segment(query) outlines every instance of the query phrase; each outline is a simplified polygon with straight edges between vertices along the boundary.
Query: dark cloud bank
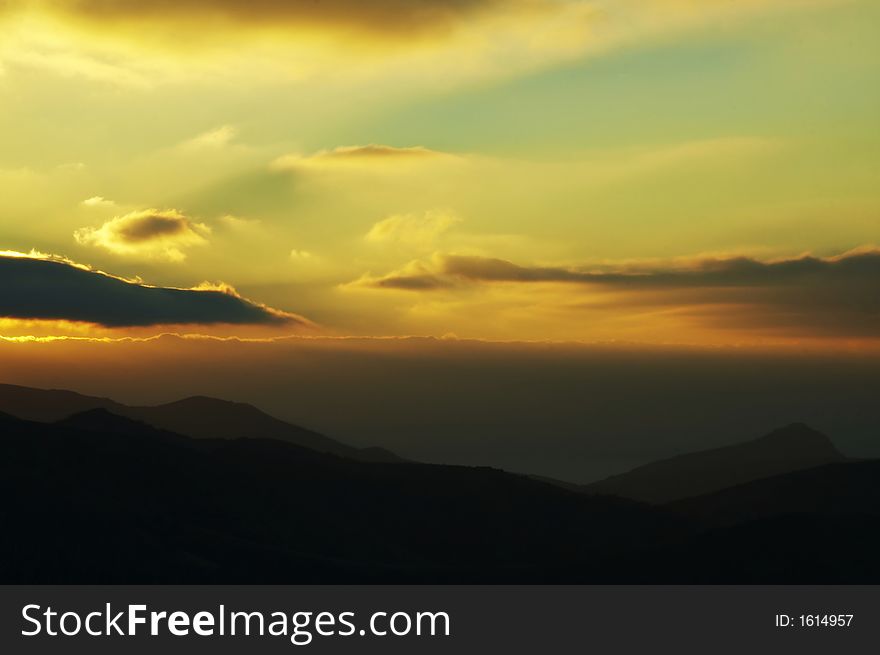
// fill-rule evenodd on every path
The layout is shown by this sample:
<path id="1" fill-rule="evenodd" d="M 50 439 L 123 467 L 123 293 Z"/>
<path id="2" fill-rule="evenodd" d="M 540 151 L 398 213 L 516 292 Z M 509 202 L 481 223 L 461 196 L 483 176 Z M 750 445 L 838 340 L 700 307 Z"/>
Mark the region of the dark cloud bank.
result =
<path id="1" fill-rule="evenodd" d="M 22 257 L 0 257 L 0 316 L 23 319 L 60 320 L 94 323 L 109 327 L 131 327 L 167 324 L 279 324 L 301 321 L 296 317 L 262 306 L 232 294 L 214 290 L 198 290 L 152 287 L 126 281 L 112 276 L 78 267 L 62 261 Z"/>
<path id="2" fill-rule="evenodd" d="M 500 8 L 510 10 L 537 4 L 534 0 L 265 0 L 153 0 L 147 2 L 140 0 L 36 0 L 25 4 L 99 23 L 126 21 L 131 22 L 147 20 L 159 22 L 187 21 L 234 22 L 244 25 L 270 25 L 282 28 L 290 26 L 323 26 L 386 34 L 433 31 L 447 27 L 478 13 Z"/>
<path id="3" fill-rule="evenodd" d="M 692 265 L 679 269 L 645 271 L 603 272 L 586 271 L 575 268 L 522 266 L 503 259 L 472 256 L 449 255 L 444 257 L 440 271 L 423 275 L 409 276 L 392 274 L 377 281 L 380 286 L 408 288 L 412 286 L 436 288 L 454 286 L 457 281 L 486 282 L 563 282 L 610 285 L 634 288 L 663 288 L 730 287 L 792 284 L 809 280 L 832 279 L 849 282 L 876 277 L 880 269 L 880 250 L 867 250 L 829 258 L 821 258 L 810 256 L 767 262 L 745 257 L 695 260 Z"/>
<path id="4" fill-rule="evenodd" d="M 637 271 L 592 271 L 573 268 L 521 266 L 502 259 L 451 255 L 444 257 L 438 267 L 413 273 L 401 272 L 366 281 L 373 287 L 418 291 L 433 291 L 480 284 L 553 282 L 584 286 L 584 294 L 593 288 L 620 292 L 622 297 L 615 299 L 614 306 L 677 307 L 706 323 L 737 328 L 784 331 L 808 336 L 880 337 L 880 250 L 867 249 L 827 258 L 809 256 L 766 262 L 746 257 L 695 260 L 679 268 L 668 267 Z"/>

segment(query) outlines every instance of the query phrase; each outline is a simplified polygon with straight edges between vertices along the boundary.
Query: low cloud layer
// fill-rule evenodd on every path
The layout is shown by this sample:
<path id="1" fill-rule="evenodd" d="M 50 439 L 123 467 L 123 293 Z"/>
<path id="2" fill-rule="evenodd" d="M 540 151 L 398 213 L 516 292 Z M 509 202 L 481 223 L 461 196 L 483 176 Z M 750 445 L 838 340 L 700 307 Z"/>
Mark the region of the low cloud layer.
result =
<path id="1" fill-rule="evenodd" d="M 0 255 L 0 317 L 28 320 L 58 320 L 89 323 L 114 328 L 191 324 L 281 325 L 291 323 L 307 323 L 304 319 L 244 299 L 229 288 L 210 288 L 188 289 L 154 287 L 128 281 L 83 267 L 64 260 L 40 257 Z"/>
<path id="2" fill-rule="evenodd" d="M 99 227 L 88 227 L 77 230 L 74 235 L 80 244 L 100 247 L 120 255 L 135 255 L 156 256 L 173 261 L 185 260 L 184 248 L 207 243 L 206 236 L 211 230 L 204 224 L 195 222 L 176 210 L 164 210 L 148 209 L 113 218 Z"/>
<path id="3" fill-rule="evenodd" d="M 743 257 L 719 259 L 704 258 L 683 262 L 589 270 L 583 268 L 523 266 L 501 259 L 468 256 L 438 255 L 427 261 L 414 261 L 399 270 L 380 277 L 364 276 L 355 284 L 374 288 L 429 292 L 484 286 L 554 283 L 571 287 L 568 306 L 622 313 L 655 309 L 672 311 L 713 327 L 755 330 L 805 336 L 880 337 L 880 249 L 864 248 L 827 258 L 809 256 L 769 261 Z"/>

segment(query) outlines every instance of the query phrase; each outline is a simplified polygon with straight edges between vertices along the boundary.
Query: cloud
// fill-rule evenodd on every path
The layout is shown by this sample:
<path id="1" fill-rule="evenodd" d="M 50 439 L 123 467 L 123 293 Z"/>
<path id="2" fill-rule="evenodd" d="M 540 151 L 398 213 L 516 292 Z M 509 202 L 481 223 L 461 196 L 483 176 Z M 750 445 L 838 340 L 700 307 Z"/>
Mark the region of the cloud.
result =
<path id="1" fill-rule="evenodd" d="M 413 39 L 432 33 L 447 33 L 459 26 L 486 16 L 530 16 L 555 15 L 570 8 L 589 9 L 605 22 L 618 20 L 629 23 L 695 21 L 707 15 L 714 17 L 836 3 L 844 0 L 740 0 L 736 3 L 725 2 L 703 3 L 690 0 L 632 0 L 612 12 L 595 0 L 369 0 L 255 0 L 245 3 L 238 0 L 54 0 L 15 0 L 0 3 L 0 11 L 40 10 L 106 28 L 150 24 L 154 26 L 229 27 L 253 27 L 305 31 L 317 28 L 344 33 L 360 32 L 383 38 L 391 36 Z"/>
<path id="2" fill-rule="evenodd" d="M 356 286 L 371 287 L 381 289 L 397 289 L 409 291 L 434 290 L 450 289 L 460 286 L 460 282 L 452 277 L 444 274 L 437 266 L 438 258 L 442 265 L 443 259 L 435 256 L 433 262 L 423 262 L 419 260 L 412 260 L 403 267 L 384 276 L 376 277 L 366 274 L 351 285 Z"/>
<path id="3" fill-rule="evenodd" d="M 714 328 L 754 330 L 788 335 L 880 338 L 880 248 L 866 247 L 830 257 L 805 256 L 765 261 L 747 257 L 699 258 L 649 266 L 634 264 L 613 268 L 595 269 L 552 266 L 522 266 L 503 259 L 453 255 L 436 255 L 426 262 L 415 260 L 398 270 L 379 277 L 366 275 L 352 284 L 363 287 L 430 292 L 488 285 L 554 284 L 572 287 L 574 296 L 567 297 L 567 306 L 622 314 L 660 309 Z"/>
<path id="4" fill-rule="evenodd" d="M 194 289 L 164 288 L 126 280 L 78 265 L 66 259 L 36 254 L 0 253 L 0 317 L 21 319 L 84 322 L 113 328 L 183 324 L 226 324 L 279 325 L 292 323 L 309 324 L 303 318 L 264 306 L 243 298 L 227 285 L 203 285 Z"/>
<path id="5" fill-rule="evenodd" d="M 295 153 L 281 156 L 274 160 L 269 167 L 273 170 L 292 170 L 310 167 L 328 167 L 341 166 L 354 167 L 400 165 L 424 161 L 442 159 L 452 159 L 457 157 L 449 153 L 433 150 L 420 146 L 402 147 L 374 144 L 366 145 L 342 146 L 327 150 L 323 150 L 307 155 Z"/>
<path id="6" fill-rule="evenodd" d="M 386 159 L 408 159 L 438 157 L 445 154 L 421 146 L 405 147 L 398 147 L 374 144 L 367 145 L 341 146 L 331 150 L 320 151 L 311 157 L 318 159 L 341 160 Z"/>
<path id="7" fill-rule="evenodd" d="M 228 214 L 218 217 L 217 222 L 224 228 L 233 231 L 243 231 L 257 229 L 261 226 L 260 219 L 246 218 L 230 214 Z"/>
<path id="8" fill-rule="evenodd" d="M 237 135 L 239 131 L 233 126 L 229 125 L 225 125 L 200 134 L 182 143 L 178 146 L 181 150 L 190 152 L 199 151 L 211 151 L 220 149 L 230 145 Z"/>
<path id="9" fill-rule="evenodd" d="M 390 216 L 374 224 L 365 237 L 367 241 L 375 243 L 399 243 L 412 246 L 429 246 L 442 234 L 461 221 L 461 218 L 451 213 L 437 210 L 433 210 L 420 214 L 400 214 Z"/>
<path id="10" fill-rule="evenodd" d="M 158 256 L 173 261 L 180 261 L 185 259 L 183 248 L 207 243 L 205 236 L 211 232 L 209 227 L 201 223 L 196 223 L 176 210 L 164 210 L 148 209 L 116 217 L 97 228 L 91 227 L 81 228 L 74 233 L 75 240 L 80 244 L 100 247 L 119 255 L 136 255 L 152 257 Z"/>
<path id="11" fill-rule="evenodd" d="M 81 205 L 91 208 L 108 207 L 115 207 L 116 203 L 112 200 L 107 199 L 101 196 L 95 196 L 82 201 Z"/>
<path id="12" fill-rule="evenodd" d="M 19 21 L 9 33 L 7 49 L 0 42 L 0 66 L 26 66 L 113 84 L 147 87 L 159 82 L 225 77 L 249 84 L 255 81 L 358 80 L 366 82 L 376 97 L 385 97 L 375 82 L 383 76 L 415 88 L 513 76 L 586 56 L 599 56 L 615 49 L 655 43 L 690 31 L 734 26 L 751 17 L 845 3 L 852 0 L 748 0 L 699 2 L 695 0 L 630 0 L 611 3 L 599 0 L 256 0 L 8 0 L 0 3 L 0 20 Z"/>
<path id="13" fill-rule="evenodd" d="M 359 0 L 252 0 L 244 4 L 239 0 L 154 0 L 148 3 L 137 0 L 40 0 L 28 4 L 98 24 L 106 25 L 155 23 L 153 24 L 232 25 L 256 27 L 309 28 L 320 27 L 346 31 L 357 31 L 385 35 L 411 36 L 415 33 L 444 31 L 456 23 L 495 8 L 513 11 L 552 4 L 554 0 L 373 0 L 366 2 Z"/>
<path id="14" fill-rule="evenodd" d="M 475 78 L 533 68 L 547 60 L 568 57 L 588 44 L 595 6 L 582 0 L 255 0 L 244 3 L 238 0 L 15 0 L 0 4 L 0 21 L 13 23 L 8 43 L 0 43 L 0 63 L 83 77 L 89 80 L 141 87 L 163 82 L 224 77 L 243 83 L 321 79 L 331 84 L 343 79 L 367 81 L 377 98 L 386 94 L 375 87 L 377 76 L 444 84 L 453 77 Z"/>
<path id="15" fill-rule="evenodd" d="M 358 281 L 358 285 L 392 289 L 430 289 L 434 290 L 458 288 L 470 284 L 497 282 L 596 282 L 595 274 L 579 272 L 564 268 L 524 267 L 505 260 L 478 256 L 445 255 L 435 254 L 429 262 L 411 261 L 402 268 L 380 277 L 364 276 Z"/>

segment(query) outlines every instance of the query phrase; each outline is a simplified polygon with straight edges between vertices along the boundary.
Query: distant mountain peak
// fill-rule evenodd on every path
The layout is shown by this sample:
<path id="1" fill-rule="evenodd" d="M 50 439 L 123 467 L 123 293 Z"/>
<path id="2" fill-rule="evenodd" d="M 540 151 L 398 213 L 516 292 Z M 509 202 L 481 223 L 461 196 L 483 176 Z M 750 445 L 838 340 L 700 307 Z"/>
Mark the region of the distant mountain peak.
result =
<path id="1" fill-rule="evenodd" d="M 793 449 L 790 453 L 794 457 L 807 455 L 811 452 L 816 452 L 824 454 L 831 458 L 844 459 L 843 455 L 836 447 L 828 436 L 802 422 L 795 422 L 774 430 L 767 434 L 743 445 L 753 444 L 776 447 L 782 449 L 788 448 Z"/>
<path id="2" fill-rule="evenodd" d="M 793 422 L 784 426 L 775 429 L 763 436 L 755 440 L 766 439 L 778 436 L 792 436 L 796 437 L 813 436 L 821 437 L 822 439 L 831 442 L 827 436 L 803 422 Z"/>
<path id="3" fill-rule="evenodd" d="M 39 389 L 14 385 L 0 384 L 0 410 L 19 420 L 63 424 L 68 426 L 107 432 L 170 433 L 197 439 L 241 439 L 253 438 L 279 440 L 316 451 L 363 461 L 380 462 L 400 462 L 401 458 L 382 448 L 359 448 L 342 443 L 312 430 L 279 419 L 264 412 L 254 405 L 200 395 L 191 396 L 169 403 L 152 406 L 128 406 L 106 398 L 86 396 L 72 391 Z"/>
<path id="4" fill-rule="evenodd" d="M 100 407 L 110 409 L 117 409 L 123 406 L 107 398 L 87 396 L 73 391 L 54 389 L 40 389 L 8 384 L 0 384 L 0 410 L 19 419 L 41 422 L 55 422 L 81 411 Z"/>
<path id="5" fill-rule="evenodd" d="M 641 501 L 663 503 L 713 492 L 723 488 L 799 470 L 846 460 L 827 436 L 803 423 L 792 423 L 755 439 L 727 446 L 679 455 L 647 464 L 583 487 L 586 492 L 616 495 Z"/>
<path id="6" fill-rule="evenodd" d="M 206 412 L 223 412 L 226 419 L 252 420 L 256 417 L 281 423 L 284 422 L 267 414 L 252 404 L 201 395 L 194 395 L 152 407 L 152 409 L 161 409 L 167 411 L 183 411 L 199 413 Z M 306 428 L 298 428 L 304 430 Z"/>

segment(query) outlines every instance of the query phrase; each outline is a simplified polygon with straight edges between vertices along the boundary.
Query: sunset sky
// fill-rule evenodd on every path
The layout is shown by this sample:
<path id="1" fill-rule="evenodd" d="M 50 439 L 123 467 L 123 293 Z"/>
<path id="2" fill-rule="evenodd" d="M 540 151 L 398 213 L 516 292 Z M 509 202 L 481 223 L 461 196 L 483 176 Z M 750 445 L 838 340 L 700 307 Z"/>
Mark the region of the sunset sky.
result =
<path id="1" fill-rule="evenodd" d="M 291 1 L 0 0 L 0 316 L 0 335 L 21 336 L 144 337 L 170 331 L 232 336 L 427 336 L 490 340 L 613 341 L 714 345 L 876 346 L 880 335 L 880 67 L 880 5 L 873 0 L 360 0 Z"/>

